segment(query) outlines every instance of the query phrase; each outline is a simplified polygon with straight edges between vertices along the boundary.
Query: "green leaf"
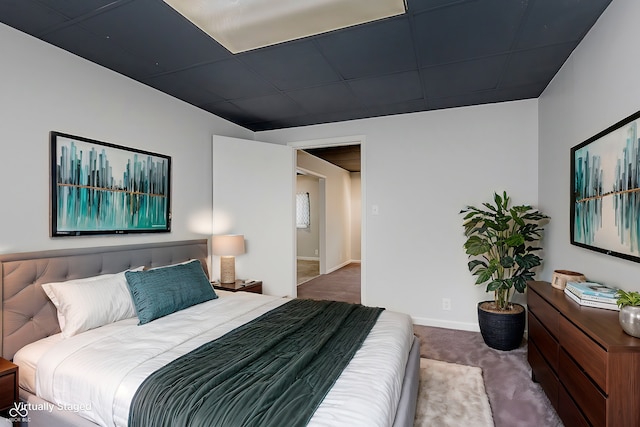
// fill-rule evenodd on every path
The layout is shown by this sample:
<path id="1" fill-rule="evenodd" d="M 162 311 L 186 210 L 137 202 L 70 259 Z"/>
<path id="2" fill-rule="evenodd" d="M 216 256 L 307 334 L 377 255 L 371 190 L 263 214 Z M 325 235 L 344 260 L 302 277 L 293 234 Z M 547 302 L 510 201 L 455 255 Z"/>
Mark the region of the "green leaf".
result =
<path id="1" fill-rule="evenodd" d="M 617 305 L 621 308 L 625 306 L 640 306 L 640 293 L 634 291 L 630 292 L 627 292 L 623 290 L 618 290 L 616 293 L 617 301 Z"/>
<path id="2" fill-rule="evenodd" d="M 480 275 L 479 273 L 476 283 L 478 285 L 486 282 L 492 278 L 493 270 L 494 269 L 489 268 L 485 268 L 487 269 L 479 270 Z"/>
<path id="3" fill-rule="evenodd" d="M 485 240 L 477 236 L 472 236 L 467 239 L 464 245 L 467 254 L 472 256 L 481 255 L 490 251 L 491 245 Z"/>
<path id="4" fill-rule="evenodd" d="M 495 291 L 499 289 L 504 287 L 504 282 L 499 280 L 494 280 L 487 285 L 486 291 L 489 292 Z"/>
<path id="5" fill-rule="evenodd" d="M 520 267 L 527 270 L 532 268 L 541 264 L 541 258 L 534 254 L 528 254 L 515 256 L 515 261 L 518 265 Z"/>
<path id="6" fill-rule="evenodd" d="M 527 284 L 527 280 L 524 276 L 513 277 L 513 285 L 517 292 L 522 293 L 525 291 Z"/>
<path id="7" fill-rule="evenodd" d="M 532 209 L 532 207 L 528 205 L 520 205 L 510 208 L 513 210 L 519 213 L 527 212 L 528 211 Z"/>
<path id="8" fill-rule="evenodd" d="M 511 217 L 515 223 L 516 222 L 521 227 L 525 226 L 525 221 L 521 218 L 518 215 L 517 211 L 516 211 L 512 208 L 510 212 L 511 212 Z"/>
<path id="9" fill-rule="evenodd" d="M 498 211 L 497 210 L 496 207 L 495 207 L 489 203 L 483 203 L 483 207 L 484 206 L 490 210 L 494 212 Z"/>
<path id="10" fill-rule="evenodd" d="M 487 263 L 481 260 L 473 260 L 469 262 L 468 263 L 468 268 L 471 273 L 473 273 L 474 269 L 479 266 L 481 266 L 485 268 L 487 268 Z"/>
<path id="11" fill-rule="evenodd" d="M 496 206 L 501 207 L 502 205 L 503 199 L 496 193 L 494 193 L 494 201 L 496 205 Z M 506 193 L 504 193 L 505 197 L 506 199 Z"/>
<path id="12" fill-rule="evenodd" d="M 468 212 L 463 219 L 466 220 L 473 217 L 477 215 L 477 213 L 472 211 L 473 212 Z M 459 213 L 463 213 L 468 211 L 462 211 Z"/>
<path id="13" fill-rule="evenodd" d="M 505 268 L 512 268 L 515 263 L 513 258 L 509 256 L 505 256 L 500 259 L 500 265 Z"/>
<path id="14" fill-rule="evenodd" d="M 505 242 L 509 247 L 516 247 L 524 244 L 525 241 L 524 237 L 520 234 L 513 234 L 506 239 Z"/>
<path id="15" fill-rule="evenodd" d="M 502 205 L 504 209 L 507 209 L 510 202 L 510 198 L 507 195 L 506 191 L 503 191 L 503 198 L 502 196 L 503 201 L 503 205 Z"/>

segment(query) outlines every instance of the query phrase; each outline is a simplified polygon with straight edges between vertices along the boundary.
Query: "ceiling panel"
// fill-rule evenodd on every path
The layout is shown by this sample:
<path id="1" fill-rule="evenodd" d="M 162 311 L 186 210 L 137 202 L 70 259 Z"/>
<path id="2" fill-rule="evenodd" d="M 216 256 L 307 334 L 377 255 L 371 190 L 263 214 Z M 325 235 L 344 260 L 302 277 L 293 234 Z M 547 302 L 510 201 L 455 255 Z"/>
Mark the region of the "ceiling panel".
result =
<path id="1" fill-rule="evenodd" d="M 211 38 L 180 16 L 176 16 L 172 9 L 163 2 L 155 0 L 139 0 L 129 2 L 106 13 L 97 14 L 82 21 L 82 26 L 96 35 L 110 39 L 113 43 L 118 45 L 122 50 L 144 59 L 157 67 L 158 72 L 185 68 L 201 63 L 206 63 L 232 57 L 230 53 L 217 43 L 211 43 Z"/>
<path id="2" fill-rule="evenodd" d="M 419 73 L 416 70 L 407 72 L 381 76 L 372 77 L 356 80 L 348 81 L 349 85 L 357 97 L 367 106 L 378 106 L 384 104 L 391 104 L 418 99 L 422 99 L 423 95 Z"/>
<path id="3" fill-rule="evenodd" d="M 335 32 L 318 38 L 318 43 L 327 59 L 338 71 L 345 80 L 363 77 L 417 69 L 408 17 L 403 16 Z"/>
<path id="4" fill-rule="evenodd" d="M 142 81 L 150 86 L 155 88 L 163 92 L 190 103 L 194 105 L 202 107 L 203 105 L 221 102 L 225 99 L 214 93 L 207 90 L 195 81 L 184 79 L 178 79 L 171 73 L 167 74 L 158 74 L 148 78 L 144 78 Z"/>
<path id="5" fill-rule="evenodd" d="M 266 118 L 268 120 L 279 120 L 300 115 L 301 109 L 291 98 L 281 94 L 274 94 L 260 97 L 253 97 L 249 99 L 243 99 L 232 101 L 232 103 L 253 116 L 257 120 Z"/>
<path id="6" fill-rule="evenodd" d="M 427 99 L 462 95 L 479 91 L 486 91 L 495 89 L 500 81 L 501 75 L 508 57 L 508 55 L 497 55 L 469 61 L 452 63 L 426 68 L 421 70 L 421 74 Z"/>
<path id="7" fill-rule="evenodd" d="M 563 63 L 563 59 L 576 47 L 574 42 L 538 48 L 514 53 L 510 56 L 508 65 L 505 70 L 504 76 L 502 83 L 504 87 L 524 86 L 539 82 L 548 76 L 554 76 Z"/>
<path id="8" fill-rule="evenodd" d="M 80 26 L 67 26 L 41 36 L 43 40 L 54 45 L 62 48 L 88 60 L 102 65 L 134 79 L 142 79 L 146 76 L 151 75 L 158 72 L 157 65 L 123 50 L 109 39 L 104 37 L 100 37 L 88 31 L 84 28 Z"/>
<path id="9" fill-rule="evenodd" d="M 39 0 L 37 3 L 43 6 L 57 11 L 68 18 L 73 19 L 92 13 L 92 12 L 100 10 L 115 2 L 112 0 Z"/>
<path id="10" fill-rule="evenodd" d="M 338 74 L 316 47 L 315 43 L 309 40 L 298 42 L 288 43 L 238 55 L 241 61 L 257 73 L 273 83 L 276 87 L 282 90 L 296 89 L 333 83 L 341 80 Z"/>
<path id="11" fill-rule="evenodd" d="M 282 128 L 537 97 L 612 0 L 409 0 L 406 14 L 239 54 L 233 55 L 161 0 L 0 0 L 0 21 L 19 30 L 255 131 Z"/>
<path id="12" fill-rule="evenodd" d="M 338 112 L 362 108 L 363 105 L 345 83 L 341 82 L 311 88 L 288 91 L 287 95 L 298 102 L 307 113 L 318 114 L 331 110 Z"/>
<path id="13" fill-rule="evenodd" d="M 538 47 L 572 41 L 577 42 L 582 39 L 586 32 L 595 22 L 603 10 L 606 2 L 598 1 L 572 0 L 537 0 L 530 6 L 530 11 L 524 24 L 518 42 L 518 48 Z"/>
<path id="14" fill-rule="evenodd" d="M 349 145 L 337 147 L 306 149 L 304 151 L 316 157 L 318 157 L 326 161 L 344 169 L 350 172 L 361 172 L 361 148 L 359 144 L 355 145 Z"/>
<path id="15" fill-rule="evenodd" d="M 268 81 L 245 67 L 236 59 L 234 58 L 205 65 L 198 66 L 181 71 L 175 73 L 175 78 L 190 81 L 211 92 L 227 100 L 256 97 L 268 94 L 277 93 L 277 89 Z"/>
<path id="16" fill-rule="evenodd" d="M 415 15 L 413 19 L 420 61 L 420 67 L 424 67 L 456 61 L 472 59 L 507 52 L 514 43 L 520 25 L 527 9 L 527 2 L 517 1 L 491 0 L 485 0 L 458 4 Z"/>

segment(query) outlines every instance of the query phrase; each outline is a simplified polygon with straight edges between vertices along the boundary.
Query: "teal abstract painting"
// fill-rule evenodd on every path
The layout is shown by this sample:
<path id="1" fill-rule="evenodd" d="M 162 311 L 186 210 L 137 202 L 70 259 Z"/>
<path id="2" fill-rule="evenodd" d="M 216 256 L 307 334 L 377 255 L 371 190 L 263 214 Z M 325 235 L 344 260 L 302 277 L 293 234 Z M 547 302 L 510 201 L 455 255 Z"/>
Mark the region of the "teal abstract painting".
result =
<path id="1" fill-rule="evenodd" d="M 51 132 L 51 232 L 52 236 L 62 236 L 92 234 L 120 234 L 136 232 L 170 232 L 170 183 L 171 157 L 57 132 Z"/>
<path id="2" fill-rule="evenodd" d="M 640 262 L 640 143 L 638 131 L 640 111 L 571 149 L 572 165 L 571 171 L 572 187 L 571 216 L 572 221 L 571 240 L 573 244 L 601 252 L 635 261 Z"/>

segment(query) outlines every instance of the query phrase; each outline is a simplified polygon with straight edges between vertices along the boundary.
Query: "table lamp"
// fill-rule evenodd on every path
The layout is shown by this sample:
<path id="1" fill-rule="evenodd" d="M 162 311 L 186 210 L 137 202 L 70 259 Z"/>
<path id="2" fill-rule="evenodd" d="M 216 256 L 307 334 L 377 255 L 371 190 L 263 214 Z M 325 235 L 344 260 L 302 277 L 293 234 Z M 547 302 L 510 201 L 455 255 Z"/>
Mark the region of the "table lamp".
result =
<path id="1" fill-rule="evenodd" d="M 212 254 L 220 256 L 220 282 L 224 284 L 231 284 L 235 283 L 235 256 L 240 255 L 245 253 L 245 244 L 243 235 L 214 235 L 212 238 Z"/>

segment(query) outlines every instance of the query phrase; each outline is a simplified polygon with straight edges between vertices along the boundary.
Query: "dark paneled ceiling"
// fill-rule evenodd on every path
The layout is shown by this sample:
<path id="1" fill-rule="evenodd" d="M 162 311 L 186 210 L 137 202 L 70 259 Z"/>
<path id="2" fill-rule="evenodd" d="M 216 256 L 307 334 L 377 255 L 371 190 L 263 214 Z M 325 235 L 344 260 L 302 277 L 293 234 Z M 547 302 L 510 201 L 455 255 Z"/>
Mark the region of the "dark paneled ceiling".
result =
<path id="1" fill-rule="evenodd" d="M 612 0 L 408 0 L 408 12 L 404 15 L 244 53 L 233 55 L 163 2 L 159 0 L 0 0 L 0 21 L 6 24 L 252 130 L 257 131 L 437 109 L 538 97 L 573 50 Z"/>
<path id="2" fill-rule="evenodd" d="M 334 147 L 329 147 L 306 149 L 304 151 L 316 157 L 318 157 L 326 161 L 344 169 L 350 172 L 361 172 L 361 148 L 359 144 L 354 145 L 349 145 Z"/>

